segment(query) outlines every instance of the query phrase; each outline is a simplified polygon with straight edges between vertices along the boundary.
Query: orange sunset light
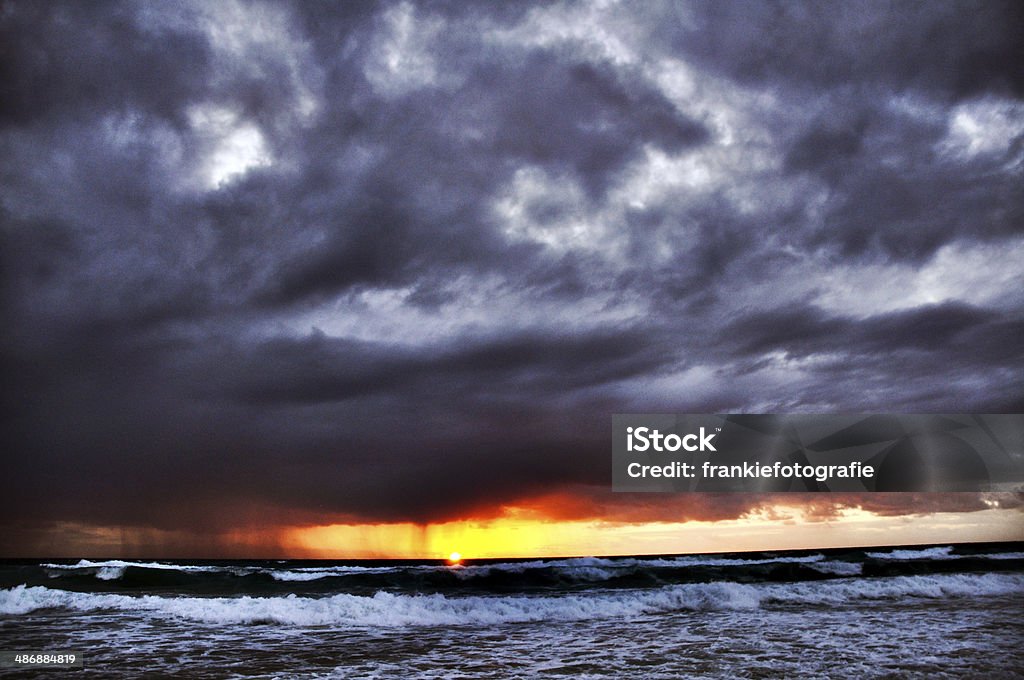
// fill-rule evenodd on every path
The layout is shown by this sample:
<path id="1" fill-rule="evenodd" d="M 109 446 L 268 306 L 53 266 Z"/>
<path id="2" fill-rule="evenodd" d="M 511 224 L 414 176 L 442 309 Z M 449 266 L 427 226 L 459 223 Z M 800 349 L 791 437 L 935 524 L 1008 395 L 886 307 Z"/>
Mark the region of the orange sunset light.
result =
<path id="1" fill-rule="evenodd" d="M 451 564 L 460 563 L 467 554 L 476 559 L 494 558 L 689 553 L 796 549 L 924 543 L 946 541 L 952 529 L 972 540 L 1020 540 L 1024 537 L 1018 513 L 992 510 L 969 513 L 938 513 L 929 516 L 887 517 L 851 508 L 826 521 L 811 521 L 787 508 L 776 508 L 771 516 L 757 515 L 734 520 L 674 522 L 608 522 L 600 520 L 552 520 L 510 517 L 482 520 L 467 519 L 427 525 L 407 523 L 375 524 L 336 524 L 286 529 L 281 544 L 291 555 L 315 558 L 378 558 L 419 559 L 447 555 Z M 451 552 L 452 545 L 459 545 L 459 552 Z"/>

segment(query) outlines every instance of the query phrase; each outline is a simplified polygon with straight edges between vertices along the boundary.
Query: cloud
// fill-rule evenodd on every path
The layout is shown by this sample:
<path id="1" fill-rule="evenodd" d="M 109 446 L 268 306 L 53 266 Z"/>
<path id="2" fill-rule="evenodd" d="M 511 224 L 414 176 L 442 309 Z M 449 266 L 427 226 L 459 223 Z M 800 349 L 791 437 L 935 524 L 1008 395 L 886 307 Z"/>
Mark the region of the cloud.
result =
<path id="1" fill-rule="evenodd" d="M 970 97 L 985 92 L 997 92 L 1018 97 L 1024 93 L 1024 81 L 1013 63 L 1021 54 L 1020 8 L 1008 2 L 980 6 L 967 2 L 955 2 L 939 7 L 898 7 L 875 2 L 863 7 L 826 8 L 812 3 L 789 3 L 782 7 L 748 7 L 739 3 L 682 2 L 676 26 L 666 23 L 661 34 L 675 47 L 689 54 L 705 66 L 747 83 L 787 83 L 815 90 L 877 85 L 895 91 L 918 90 L 946 98 Z"/>
<path id="2" fill-rule="evenodd" d="M 252 2 L 149 4 L 10 3 L 0 15 L 4 96 L 0 98 L 0 352 L 3 447 L 10 473 L 0 480 L 0 508 L 5 519 L 151 525 L 169 531 L 202 525 L 184 506 L 227 517 L 250 509 L 372 521 L 427 521 L 462 516 L 573 488 L 606 485 L 608 415 L 625 411 L 999 411 L 1020 409 L 1022 165 L 1019 10 L 1011 3 L 894 7 L 873 3 L 826 13 L 813 3 L 789 3 L 778 11 L 727 3 L 604 4 L 350 3 L 335 7 Z M 730 517 L 750 511 L 759 500 L 664 500 L 684 517 Z M 653 500 L 595 504 L 586 498 L 587 512 L 634 518 L 663 516 Z"/>
<path id="3" fill-rule="evenodd" d="M 527 499 L 515 506 L 515 512 L 522 516 L 533 514 L 547 519 L 564 520 L 598 520 L 611 523 L 678 522 L 697 521 L 706 522 L 761 517 L 776 519 L 789 516 L 786 510 L 812 522 L 840 519 L 844 511 L 856 509 L 882 516 L 923 516 L 947 512 L 979 512 L 995 508 L 1020 509 L 1024 504 L 1021 494 L 1009 493 L 828 493 L 759 493 L 687 493 L 668 496 L 663 495 L 614 493 L 602 487 L 575 486 L 554 494 Z"/>

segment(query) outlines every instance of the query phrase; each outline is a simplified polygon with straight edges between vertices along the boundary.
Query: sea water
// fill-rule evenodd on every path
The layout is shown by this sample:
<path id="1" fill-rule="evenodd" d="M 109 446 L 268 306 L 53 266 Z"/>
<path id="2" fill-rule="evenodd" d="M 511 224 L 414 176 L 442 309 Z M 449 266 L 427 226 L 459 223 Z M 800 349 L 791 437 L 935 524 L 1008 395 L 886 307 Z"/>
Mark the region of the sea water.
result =
<path id="1" fill-rule="evenodd" d="M 490 561 L 451 566 L 436 562 L 20 560 L 0 563 L 0 649 L 77 650 L 84 656 L 81 671 L 38 671 L 47 676 L 69 672 L 100 677 L 178 676 L 191 678 L 294 677 L 308 678 L 651 677 L 1024 677 L 1024 546 L 1003 544 L 745 554 Z"/>

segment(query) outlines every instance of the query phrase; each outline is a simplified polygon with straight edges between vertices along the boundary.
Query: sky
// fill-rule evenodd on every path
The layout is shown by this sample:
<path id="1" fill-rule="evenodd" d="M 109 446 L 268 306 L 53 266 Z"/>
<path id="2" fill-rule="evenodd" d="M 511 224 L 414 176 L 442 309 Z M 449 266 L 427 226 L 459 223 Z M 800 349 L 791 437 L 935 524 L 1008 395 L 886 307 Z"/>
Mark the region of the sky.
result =
<path id="1" fill-rule="evenodd" d="M 637 553 L 1024 538 L 1021 494 L 642 495 L 610 493 L 611 413 L 1006 413 L 1024 409 L 1024 7 L 1014 2 L 885 3 L 881 2 L 239 2 L 212 2 L 3 2 L 0 6 L 0 445 L 0 555 L 347 556 L 527 555 Z"/>

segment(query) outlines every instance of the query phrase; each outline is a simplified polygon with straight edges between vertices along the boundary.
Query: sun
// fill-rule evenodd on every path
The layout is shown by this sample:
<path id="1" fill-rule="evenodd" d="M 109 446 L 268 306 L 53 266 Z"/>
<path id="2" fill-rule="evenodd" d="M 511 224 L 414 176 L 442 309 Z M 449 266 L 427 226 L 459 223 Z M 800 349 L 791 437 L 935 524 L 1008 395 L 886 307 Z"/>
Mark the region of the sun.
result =
<path id="1" fill-rule="evenodd" d="M 462 560 L 462 555 L 458 552 L 452 552 L 448 558 L 448 562 L 453 565 L 458 565 Z"/>

